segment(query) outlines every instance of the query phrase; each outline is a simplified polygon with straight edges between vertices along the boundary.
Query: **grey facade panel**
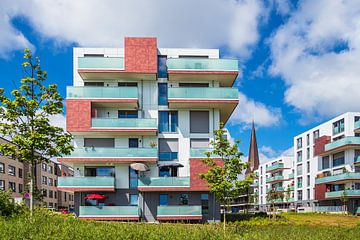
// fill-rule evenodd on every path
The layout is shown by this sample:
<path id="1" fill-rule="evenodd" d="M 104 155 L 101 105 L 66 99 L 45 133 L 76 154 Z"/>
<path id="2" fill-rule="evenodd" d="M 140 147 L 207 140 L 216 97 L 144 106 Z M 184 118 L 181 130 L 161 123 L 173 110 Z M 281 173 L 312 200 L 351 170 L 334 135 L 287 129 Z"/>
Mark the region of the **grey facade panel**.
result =
<path id="1" fill-rule="evenodd" d="M 171 139 L 168 138 L 164 139 L 159 139 L 159 152 L 178 152 L 178 139 Z"/>
<path id="2" fill-rule="evenodd" d="M 114 148 L 115 146 L 115 139 L 113 138 L 84 138 L 84 147 L 105 147 Z"/>
<path id="3" fill-rule="evenodd" d="M 190 133 L 209 133 L 209 111 L 190 111 Z"/>
<path id="4" fill-rule="evenodd" d="M 193 148 L 209 148 L 209 139 L 207 138 L 202 138 L 200 139 L 190 139 L 190 147 Z"/>

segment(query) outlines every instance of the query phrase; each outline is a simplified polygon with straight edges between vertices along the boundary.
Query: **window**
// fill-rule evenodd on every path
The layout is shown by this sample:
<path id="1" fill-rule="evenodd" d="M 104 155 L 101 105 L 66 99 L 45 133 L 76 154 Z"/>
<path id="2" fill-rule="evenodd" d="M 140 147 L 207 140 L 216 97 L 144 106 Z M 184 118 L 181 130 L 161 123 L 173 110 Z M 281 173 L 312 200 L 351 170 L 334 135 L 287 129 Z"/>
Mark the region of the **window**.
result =
<path id="1" fill-rule="evenodd" d="M 115 175 L 115 168 L 113 167 L 85 167 L 85 176 L 96 177 L 114 177 Z"/>
<path id="2" fill-rule="evenodd" d="M 298 188 L 302 188 L 302 177 L 298 177 L 300 178 L 297 178 L 297 186 Z"/>
<path id="3" fill-rule="evenodd" d="M 88 53 L 90 54 L 84 54 L 84 57 L 104 57 L 104 54 L 94 54 Z"/>
<path id="4" fill-rule="evenodd" d="M 137 87 L 137 82 L 118 82 L 118 86 L 121 87 Z"/>
<path id="5" fill-rule="evenodd" d="M 84 86 L 88 86 L 99 87 L 103 87 L 104 86 L 104 82 L 84 82 Z"/>
<path id="6" fill-rule="evenodd" d="M 170 161 L 177 160 L 178 158 L 178 139 L 159 139 L 159 160 L 162 161 Z"/>
<path id="7" fill-rule="evenodd" d="M 9 190 L 10 190 L 15 193 L 16 191 L 16 183 L 14 182 L 9 182 Z"/>
<path id="8" fill-rule="evenodd" d="M 199 87 L 203 88 L 205 87 L 209 87 L 209 83 L 179 83 L 179 87 Z"/>
<path id="9" fill-rule="evenodd" d="M 0 173 L 4 173 L 5 171 L 5 164 L 4 163 L 0 163 Z"/>
<path id="10" fill-rule="evenodd" d="M 303 190 L 300 190 L 296 193 L 298 193 L 298 200 L 303 200 L 302 191 Z"/>
<path id="11" fill-rule="evenodd" d="M 356 122 L 360 121 L 360 116 L 355 116 L 354 119 L 355 124 Z"/>
<path id="12" fill-rule="evenodd" d="M 339 152 L 341 153 L 334 154 L 333 157 L 333 167 L 345 164 L 344 152 Z"/>
<path id="13" fill-rule="evenodd" d="M 43 171 L 47 171 L 47 167 L 46 163 L 42 163 L 42 169 Z"/>
<path id="14" fill-rule="evenodd" d="M 47 183 L 47 177 L 46 176 L 42 176 L 42 184 L 46 185 Z"/>
<path id="15" fill-rule="evenodd" d="M 306 139 L 307 145 L 308 147 L 310 144 L 310 134 L 307 134 L 306 138 L 307 140 Z"/>
<path id="16" fill-rule="evenodd" d="M 130 189 L 134 189 L 137 188 L 138 184 L 138 175 L 137 171 L 133 169 L 130 166 L 129 168 L 129 187 Z"/>
<path id="17" fill-rule="evenodd" d="M 307 153 L 306 156 L 307 154 L 307 159 L 310 159 L 310 148 L 307 148 Z"/>
<path id="18" fill-rule="evenodd" d="M 13 166 L 9 165 L 8 168 L 8 174 L 12 176 L 16 176 L 16 168 Z"/>
<path id="19" fill-rule="evenodd" d="M 189 201 L 189 194 L 180 194 L 180 205 L 188 205 Z"/>
<path id="20" fill-rule="evenodd" d="M 135 206 L 139 205 L 138 204 L 138 194 L 130 194 L 130 202 L 129 200 L 130 204 L 130 205 Z"/>
<path id="21" fill-rule="evenodd" d="M 158 83 L 158 105 L 167 105 L 168 103 L 168 95 L 167 97 L 168 88 L 167 83 Z"/>
<path id="22" fill-rule="evenodd" d="M 57 187 L 57 180 L 54 180 L 54 186 Z"/>
<path id="23" fill-rule="evenodd" d="M 310 186 L 310 176 L 308 174 L 307 179 L 307 186 Z"/>
<path id="24" fill-rule="evenodd" d="M 330 160 L 329 156 L 325 156 L 323 157 L 322 158 L 322 169 L 326 169 L 330 167 Z"/>
<path id="25" fill-rule="evenodd" d="M 302 151 L 298 151 L 297 154 L 297 162 L 301 162 L 302 160 Z"/>
<path id="26" fill-rule="evenodd" d="M 49 186 L 53 186 L 53 179 L 52 178 L 48 178 L 48 184 Z"/>
<path id="27" fill-rule="evenodd" d="M 168 194 L 160 194 L 159 196 L 159 200 L 160 204 L 158 205 L 163 206 L 169 205 L 168 204 Z"/>
<path id="28" fill-rule="evenodd" d="M 22 193 L 23 191 L 23 184 L 18 184 L 18 189 L 19 193 Z"/>
<path id="29" fill-rule="evenodd" d="M 209 148 L 209 139 L 207 138 L 203 138 L 199 139 L 190 139 L 190 148 L 196 149 L 200 149 Z"/>
<path id="30" fill-rule="evenodd" d="M 320 134 L 319 135 L 319 130 L 317 130 L 313 132 L 313 138 L 314 140 L 318 138 L 319 138 Z"/>
<path id="31" fill-rule="evenodd" d="M 53 167 L 49 165 L 48 166 L 48 173 L 52 174 L 53 172 Z"/>
<path id="32" fill-rule="evenodd" d="M 159 132 L 177 132 L 178 124 L 178 112 L 174 111 L 159 111 Z"/>
<path id="33" fill-rule="evenodd" d="M 307 167 L 307 173 L 310 173 L 310 162 L 308 162 L 306 163 Z"/>
<path id="34" fill-rule="evenodd" d="M 170 167 L 165 167 L 166 166 L 162 167 L 159 167 L 159 177 L 170 177 L 171 175 L 171 171 Z"/>
<path id="35" fill-rule="evenodd" d="M 209 112 L 207 111 L 190 111 L 190 133 L 209 133 Z"/>
<path id="36" fill-rule="evenodd" d="M 19 178 L 23 178 L 23 171 L 20 167 L 18 170 L 18 174 Z"/>
<path id="37" fill-rule="evenodd" d="M 51 190 L 49 190 L 49 198 L 53 198 L 53 191 Z"/>
<path id="38" fill-rule="evenodd" d="M 54 198 L 57 199 L 57 191 L 54 191 Z"/>
<path id="39" fill-rule="evenodd" d="M 295 141 L 297 141 L 297 149 L 298 149 L 302 148 L 302 138 L 299 138 Z"/>
<path id="40" fill-rule="evenodd" d="M 138 118 L 138 111 L 134 110 L 118 110 L 118 118 Z"/>
<path id="41" fill-rule="evenodd" d="M 201 202 L 202 210 L 202 214 L 208 214 L 209 212 L 209 194 L 201 194 Z"/>
<path id="42" fill-rule="evenodd" d="M 307 189 L 307 199 L 310 200 L 310 189 Z"/>
<path id="43" fill-rule="evenodd" d="M 84 147 L 91 147 L 108 148 L 114 148 L 115 146 L 115 139 L 113 138 L 84 138 Z"/>
<path id="44" fill-rule="evenodd" d="M 0 190 L 6 191 L 5 190 L 5 181 L 4 180 L 0 180 Z"/>
<path id="45" fill-rule="evenodd" d="M 67 194 L 68 193 L 64 192 L 64 201 L 67 201 Z"/>
<path id="46" fill-rule="evenodd" d="M 355 161 L 353 162 L 360 162 L 360 150 L 355 150 L 355 160 L 354 158 Z"/>
<path id="47" fill-rule="evenodd" d="M 129 148 L 138 148 L 138 141 L 139 143 L 138 139 L 139 138 L 129 138 Z"/>
<path id="48" fill-rule="evenodd" d="M 298 165 L 297 166 L 297 175 L 302 175 L 302 164 Z"/>
<path id="49" fill-rule="evenodd" d="M 344 119 L 342 119 L 333 123 L 333 134 L 338 134 L 344 131 Z"/>
<path id="50" fill-rule="evenodd" d="M 42 190 L 43 197 L 47 197 L 47 190 L 45 189 Z"/>
<path id="51" fill-rule="evenodd" d="M 166 56 L 162 55 L 164 56 L 158 56 L 158 78 L 167 78 L 167 56 L 165 55 Z"/>

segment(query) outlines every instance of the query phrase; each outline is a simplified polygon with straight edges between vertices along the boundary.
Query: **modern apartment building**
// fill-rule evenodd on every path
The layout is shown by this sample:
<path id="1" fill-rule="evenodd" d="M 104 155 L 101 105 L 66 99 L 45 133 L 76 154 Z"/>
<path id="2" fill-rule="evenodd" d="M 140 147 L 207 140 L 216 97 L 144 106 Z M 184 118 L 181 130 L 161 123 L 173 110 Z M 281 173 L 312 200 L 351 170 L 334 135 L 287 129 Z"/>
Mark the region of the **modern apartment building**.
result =
<path id="1" fill-rule="evenodd" d="M 220 207 L 213 194 L 210 194 L 206 183 L 199 178 L 199 173 L 205 172 L 207 168 L 201 160 L 209 149 L 209 143 L 213 138 L 213 130 L 218 129 L 221 122 L 226 123 L 238 103 L 238 90 L 231 88 L 238 74 L 238 60 L 220 58 L 218 49 L 198 49 L 158 48 L 156 38 L 125 38 L 124 48 L 74 48 L 74 85 L 67 88 L 67 130 L 75 136 L 75 149 L 71 155 L 58 159 L 74 168 L 74 177 L 59 177 L 59 189 L 67 191 L 75 191 L 75 210 L 77 217 L 85 219 L 116 220 L 143 220 L 149 222 L 175 220 L 186 220 L 207 221 L 220 219 Z"/>
<path id="2" fill-rule="evenodd" d="M 279 208 L 287 208 L 293 204 L 294 200 L 294 184 L 293 161 L 293 157 L 286 156 L 282 156 L 268 162 L 260 164 L 259 168 L 255 172 L 258 176 L 254 183 L 257 188 L 255 191 L 255 201 L 258 202 L 259 210 L 262 211 L 266 211 L 271 204 L 275 204 Z M 270 191 L 273 191 L 277 193 L 281 193 L 278 198 L 268 199 L 267 197 Z"/>

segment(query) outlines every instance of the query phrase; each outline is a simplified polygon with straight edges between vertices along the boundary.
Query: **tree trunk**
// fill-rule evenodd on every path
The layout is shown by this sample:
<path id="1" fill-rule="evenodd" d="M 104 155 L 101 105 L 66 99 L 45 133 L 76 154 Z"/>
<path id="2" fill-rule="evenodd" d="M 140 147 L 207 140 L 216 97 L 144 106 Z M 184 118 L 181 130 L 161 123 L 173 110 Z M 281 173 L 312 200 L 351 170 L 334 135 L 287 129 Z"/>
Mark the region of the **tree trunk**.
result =
<path id="1" fill-rule="evenodd" d="M 224 211 L 223 215 L 224 213 L 223 227 L 224 235 L 226 232 L 226 214 L 227 206 L 225 205 Z"/>

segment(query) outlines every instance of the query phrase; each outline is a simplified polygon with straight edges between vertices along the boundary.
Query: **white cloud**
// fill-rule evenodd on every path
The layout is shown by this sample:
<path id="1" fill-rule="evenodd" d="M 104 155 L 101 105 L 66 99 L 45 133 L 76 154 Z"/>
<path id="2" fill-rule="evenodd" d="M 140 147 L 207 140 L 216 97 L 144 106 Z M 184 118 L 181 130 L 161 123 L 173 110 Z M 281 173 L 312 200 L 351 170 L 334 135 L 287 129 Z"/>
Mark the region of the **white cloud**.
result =
<path id="1" fill-rule="evenodd" d="M 327 118 L 346 111 L 356 111 L 360 110 L 358 102 L 358 91 L 360 87 L 360 36 L 360 1 L 324 0 L 313 1 L 309 0 L 303 0 L 296 11 L 292 13 L 288 21 L 278 29 L 270 41 L 272 56 L 272 64 L 270 70 L 271 74 L 281 76 L 286 83 L 285 102 L 303 114 L 302 121 Z"/>
<path id="2" fill-rule="evenodd" d="M 269 146 L 263 146 L 259 148 L 259 154 L 260 162 L 263 163 L 267 162 L 280 157 L 285 156 L 289 157 L 293 156 L 293 147 L 288 148 L 290 149 L 282 150 L 275 150 L 271 147 Z"/>
<path id="3" fill-rule="evenodd" d="M 276 12 L 280 14 L 281 15 L 287 15 L 292 9 L 292 3 L 288 0 L 273 0 L 270 2 L 274 5 Z"/>
<path id="4" fill-rule="evenodd" d="M 266 106 L 265 104 L 258 102 L 248 98 L 243 94 L 239 92 L 239 103 L 232 115 L 229 122 L 231 125 L 240 124 L 245 125 L 245 127 L 249 127 L 253 120 L 257 126 L 262 127 L 266 127 L 278 124 L 281 119 L 281 113 L 280 109 Z"/>
<path id="5" fill-rule="evenodd" d="M 53 115 L 49 117 L 50 121 L 50 124 L 54 126 L 60 127 L 64 129 L 66 132 L 66 119 L 64 115 L 62 114 L 55 114 L 57 115 Z"/>
<path id="6" fill-rule="evenodd" d="M 123 36 L 158 36 L 159 45 L 163 47 L 213 47 L 226 46 L 237 52 L 239 56 L 248 56 L 250 49 L 257 41 L 259 37 L 258 30 L 258 24 L 262 15 L 263 5 L 260 0 L 228 0 L 224 1 L 208 0 L 193 1 L 189 0 L 177 1 L 159 0 L 155 1 L 143 0 L 130 1 L 120 0 L 78 0 L 46 1 L 34 0 L 30 1 L 10 0 L 0 2 L 0 18 L 1 36 L 8 36 L 4 38 L 0 38 L 0 52 L 4 53 L 21 48 L 29 44 L 28 40 L 11 26 L 9 19 L 18 16 L 25 17 L 33 28 L 44 38 L 49 38 L 61 43 L 76 43 L 82 46 L 119 47 L 123 45 Z M 17 41 L 8 41 L 12 39 L 17 39 Z M 8 44 L 4 48 L 1 44 Z M 3 18 L 4 14 L 7 18 Z"/>

